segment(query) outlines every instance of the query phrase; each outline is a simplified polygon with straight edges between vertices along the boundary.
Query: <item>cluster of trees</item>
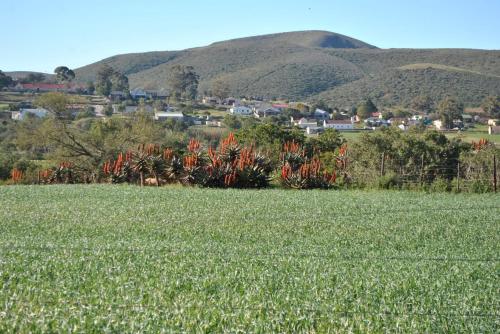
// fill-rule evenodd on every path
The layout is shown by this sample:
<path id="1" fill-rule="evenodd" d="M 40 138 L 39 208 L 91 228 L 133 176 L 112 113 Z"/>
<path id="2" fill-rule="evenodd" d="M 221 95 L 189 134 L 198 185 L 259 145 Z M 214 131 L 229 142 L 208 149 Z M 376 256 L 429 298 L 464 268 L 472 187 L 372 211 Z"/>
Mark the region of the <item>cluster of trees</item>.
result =
<path id="1" fill-rule="evenodd" d="M 176 99 L 185 98 L 191 100 L 195 99 L 197 94 L 198 87 L 199 81 L 199 77 L 194 70 L 195 69 L 191 66 L 176 65 L 171 68 L 171 75 L 169 83 L 174 95 Z"/>
<path id="2" fill-rule="evenodd" d="M 7 87 L 11 85 L 12 85 L 13 81 L 12 77 L 11 77 L 7 75 L 3 72 L 0 69 L 0 89 L 5 88 L 3 87 Z"/>
<path id="3" fill-rule="evenodd" d="M 128 92 L 129 88 L 129 84 L 127 76 L 114 69 L 110 66 L 105 64 L 98 70 L 95 86 L 95 91 L 99 94 L 105 96 L 110 95 L 111 91 L 121 91 Z"/>
<path id="4" fill-rule="evenodd" d="M 75 75 L 74 71 L 65 66 L 59 66 L 55 68 L 54 73 L 56 74 L 56 78 L 59 83 L 71 82 L 75 77 Z"/>

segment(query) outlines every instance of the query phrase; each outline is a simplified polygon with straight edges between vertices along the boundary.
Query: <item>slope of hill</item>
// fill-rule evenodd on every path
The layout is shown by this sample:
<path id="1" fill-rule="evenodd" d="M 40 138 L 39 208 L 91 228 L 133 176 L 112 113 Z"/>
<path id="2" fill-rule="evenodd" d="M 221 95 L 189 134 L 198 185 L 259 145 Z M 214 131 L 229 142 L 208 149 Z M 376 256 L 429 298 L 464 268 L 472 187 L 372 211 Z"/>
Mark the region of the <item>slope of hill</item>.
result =
<path id="1" fill-rule="evenodd" d="M 311 101 L 325 100 L 333 105 L 341 107 L 349 107 L 368 97 L 372 98 L 377 105 L 408 105 L 415 96 L 424 95 L 431 97 L 434 101 L 438 101 L 449 95 L 457 97 L 468 106 L 478 106 L 486 96 L 500 94 L 500 76 L 481 74 L 463 70 L 452 70 L 434 67 L 420 68 L 408 67 L 391 69 L 373 76 L 366 76 L 361 79 L 323 92 L 310 98 Z"/>
<path id="2" fill-rule="evenodd" d="M 11 77 L 15 80 L 17 80 L 25 78 L 29 75 L 32 74 L 40 74 L 44 75 L 46 79 L 45 81 L 51 81 L 55 80 L 55 75 L 53 74 L 39 72 L 27 71 L 12 71 L 10 72 L 5 72 L 5 74 Z"/>
<path id="3" fill-rule="evenodd" d="M 348 105 L 356 103 L 367 97 L 373 97 L 378 104 L 407 104 L 415 95 L 426 94 L 438 99 L 445 95 L 455 95 L 469 105 L 477 105 L 485 95 L 500 94 L 500 51 L 456 49 L 380 49 L 353 38 L 325 31 L 301 31 L 243 38 L 214 43 L 208 46 L 176 51 L 162 51 L 119 55 L 76 69 L 77 79 L 82 82 L 94 80 L 101 65 L 107 64 L 127 75 L 132 88 L 139 87 L 148 89 L 167 88 L 172 66 L 176 64 L 191 65 L 200 76 L 199 92 L 209 91 L 214 81 L 218 79 L 224 79 L 231 88 L 231 93 L 236 96 L 245 95 L 261 96 L 266 98 L 309 99 L 313 100 L 324 99 L 334 105 Z"/>

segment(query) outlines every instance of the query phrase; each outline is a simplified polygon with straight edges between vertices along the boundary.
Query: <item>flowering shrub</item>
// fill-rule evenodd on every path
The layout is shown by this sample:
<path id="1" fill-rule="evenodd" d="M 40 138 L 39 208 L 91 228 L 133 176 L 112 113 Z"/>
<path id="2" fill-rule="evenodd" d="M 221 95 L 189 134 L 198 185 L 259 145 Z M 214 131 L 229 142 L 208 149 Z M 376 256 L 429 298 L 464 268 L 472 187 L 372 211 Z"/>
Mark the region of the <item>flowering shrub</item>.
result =
<path id="1" fill-rule="evenodd" d="M 60 163 L 58 167 L 53 168 L 44 170 L 45 171 L 40 172 L 39 176 L 40 182 L 45 184 L 62 183 L 68 184 L 70 183 L 74 183 L 77 181 L 76 176 L 77 176 L 72 163 L 66 161 Z"/>
<path id="2" fill-rule="evenodd" d="M 281 154 L 281 168 L 280 179 L 281 183 L 284 187 L 297 189 L 330 188 L 334 186 L 337 178 L 335 170 L 331 173 L 329 173 L 323 169 L 319 157 L 307 158 L 304 150 L 301 146 L 294 142 L 288 142 L 284 144 L 283 151 Z"/>
<path id="3" fill-rule="evenodd" d="M 14 183 L 17 183 L 21 181 L 23 177 L 23 172 L 20 170 L 16 168 L 14 168 L 11 172 L 11 178 Z"/>
<path id="4" fill-rule="evenodd" d="M 241 147 L 236 140 L 232 132 L 222 141 L 218 150 L 211 147 L 210 146 L 205 157 L 200 148 L 199 142 L 195 141 L 191 141 L 188 147 L 189 154 L 184 159 L 184 169 L 185 175 L 183 179 L 184 183 L 194 184 L 209 187 L 263 188 L 269 185 L 270 178 L 269 175 L 272 170 L 269 159 L 258 153 L 256 153 L 253 147 Z"/>

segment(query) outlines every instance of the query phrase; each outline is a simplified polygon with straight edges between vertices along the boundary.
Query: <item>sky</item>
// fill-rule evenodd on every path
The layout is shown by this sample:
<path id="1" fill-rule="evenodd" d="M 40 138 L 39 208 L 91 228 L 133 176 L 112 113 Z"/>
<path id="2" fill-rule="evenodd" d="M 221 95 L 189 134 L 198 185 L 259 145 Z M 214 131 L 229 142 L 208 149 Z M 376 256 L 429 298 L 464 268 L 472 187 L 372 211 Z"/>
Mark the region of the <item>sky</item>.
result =
<path id="1" fill-rule="evenodd" d="M 307 30 L 325 30 L 350 36 L 381 48 L 457 48 L 500 49 L 500 0 L 311 0 L 307 1 L 261 0 L 242 1 L 236 0 L 205 1 L 201 0 L 153 0 L 143 1 L 121 0 L 92 0 L 78 1 L 0 0 L 0 11 L 4 27 L 1 33 L 0 70 L 6 71 L 25 70 L 52 73 L 54 68 L 60 65 L 76 68 L 117 54 L 152 51 L 176 50 L 207 45 L 213 42 L 242 37 L 281 32 Z"/>

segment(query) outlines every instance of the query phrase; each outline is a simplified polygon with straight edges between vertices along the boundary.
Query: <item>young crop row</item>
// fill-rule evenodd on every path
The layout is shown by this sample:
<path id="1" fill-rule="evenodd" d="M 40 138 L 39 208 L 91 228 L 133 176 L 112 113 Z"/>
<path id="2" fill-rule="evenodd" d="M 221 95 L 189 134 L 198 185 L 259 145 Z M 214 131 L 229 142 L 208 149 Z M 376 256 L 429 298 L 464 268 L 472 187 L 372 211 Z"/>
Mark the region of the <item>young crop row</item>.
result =
<path id="1" fill-rule="evenodd" d="M 422 332 L 437 333 L 460 332 L 495 332 L 499 324 L 498 301 L 498 260 L 499 226 L 496 218 L 500 212 L 497 195 L 445 194 L 422 195 L 413 192 L 306 191 L 218 189 L 174 187 L 142 188 L 124 184 L 120 186 L 84 185 L 37 187 L 0 187 L 0 195 L 7 210 L 0 210 L 0 254 L 0 332 L 239 332 Z"/>

